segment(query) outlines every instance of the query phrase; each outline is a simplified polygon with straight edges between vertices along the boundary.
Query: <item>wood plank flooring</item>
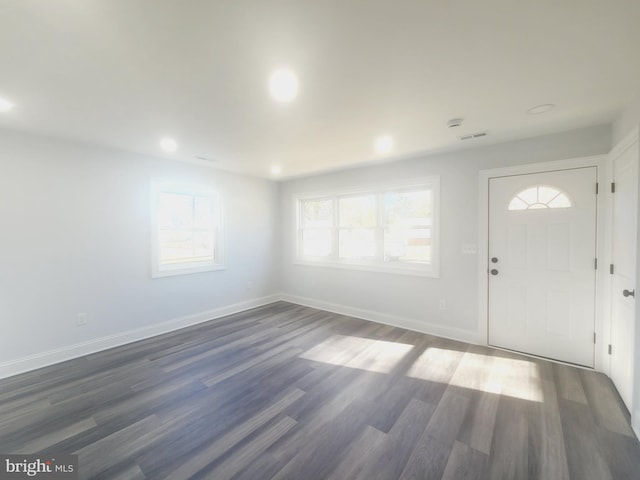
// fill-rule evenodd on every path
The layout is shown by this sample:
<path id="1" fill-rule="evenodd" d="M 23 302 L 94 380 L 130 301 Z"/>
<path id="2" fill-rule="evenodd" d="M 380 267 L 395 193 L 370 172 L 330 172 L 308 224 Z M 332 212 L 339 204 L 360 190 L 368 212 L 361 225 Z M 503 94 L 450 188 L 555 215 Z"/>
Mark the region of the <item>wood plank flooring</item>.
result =
<path id="1" fill-rule="evenodd" d="M 512 479 L 579 480 L 640 479 L 640 445 L 630 428 L 628 414 L 608 377 L 598 373 L 386 326 L 283 302 L 277 303 L 0 381 L 0 453 L 78 453 L 81 479 L 289 479 L 296 480 L 403 479 L 455 480 L 474 479 Z"/>

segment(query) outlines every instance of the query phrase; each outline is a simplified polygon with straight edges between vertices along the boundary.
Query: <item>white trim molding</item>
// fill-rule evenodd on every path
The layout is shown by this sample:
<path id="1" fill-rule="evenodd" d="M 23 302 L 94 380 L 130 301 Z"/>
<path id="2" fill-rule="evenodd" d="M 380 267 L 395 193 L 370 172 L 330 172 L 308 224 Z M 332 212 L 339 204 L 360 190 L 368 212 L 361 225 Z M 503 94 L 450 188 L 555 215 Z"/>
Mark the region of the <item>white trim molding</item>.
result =
<path id="1" fill-rule="evenodd" d="M 477 332 L 430 323 L 418 319 L 396 316 L 306 297 L 280 293 L 233 304 L 211 310 L 169 320 L 161 323 L 87 341 L 5 362 L 0 364 L 0 379 L 27 372 L 102 351 L 178 330 L 184 328 L 280 301 L 306 306 L 417 332 L 474 344 L 483 344 L 483 337 Z"/>
<path id="2" fill-rule="evenodd" d="M 61 348 L 0 363 L 0 379 L 15 375 L 105 350 L 142 340 L 240 312 L 272 303 L 280 300 L 280 295 L 271 295 L 253 299 L 190 315 L 177 318 L 154 325 L 130 330 L 124 332 L 95 339 Z"/>
<path id="3" fill-rule="evenodd" d="M 378 312 L 325 301 L 316 299 L 288 294 L 281 294 L 280 299 L 287 302 L 366 320 L 381 324 L 388 325 L 427 334 L 473 344 L 482 344 L 482 338 L 477 332 L 430 323 L 416 319 L 391 315 Z"/>
<path id="4" fill-rule="evenodd" d="M 640 126 L 633 129 L 618 143 L 613 147 L 609 154 L 609 157 L 616 157 L 623 153 L 626 149 L 633 145 L 640 137 Z"/>

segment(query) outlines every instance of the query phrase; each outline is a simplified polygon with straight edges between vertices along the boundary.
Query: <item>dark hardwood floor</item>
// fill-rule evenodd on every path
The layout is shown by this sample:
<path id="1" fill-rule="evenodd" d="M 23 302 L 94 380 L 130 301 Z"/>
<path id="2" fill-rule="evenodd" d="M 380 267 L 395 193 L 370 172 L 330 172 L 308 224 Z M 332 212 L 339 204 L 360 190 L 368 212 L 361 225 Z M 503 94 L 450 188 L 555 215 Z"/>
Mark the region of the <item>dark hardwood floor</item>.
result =
<path id="1" fill-rule="evenodd" d="M 413 332 L 281 302 L 0 381 L 0 453 L 78 453 L 82 478 L 137 479 L 359 479 L 516 479 L 575 480 L 640 479 L 640 446 L 629 425 L 628 414 L 608 377 L 598 373 Z"/>

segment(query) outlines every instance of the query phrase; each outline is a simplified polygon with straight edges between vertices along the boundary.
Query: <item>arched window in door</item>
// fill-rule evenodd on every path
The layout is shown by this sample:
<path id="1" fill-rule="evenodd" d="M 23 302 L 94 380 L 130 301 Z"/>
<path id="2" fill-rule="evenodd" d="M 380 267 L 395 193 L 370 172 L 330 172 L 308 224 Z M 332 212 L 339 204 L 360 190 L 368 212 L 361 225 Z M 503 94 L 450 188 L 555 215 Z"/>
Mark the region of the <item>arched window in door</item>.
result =
<path id="1" fill-rule="evenodd" d="M 509 203 L 508 210 L 512 211 L 517 210 L 541 209 L 550 208 L 567 208 L 572 207 L 572 203 L 567 194 L 558 189 L 550 186 L 538 185 L 523 190 L 513 197 Z"/>

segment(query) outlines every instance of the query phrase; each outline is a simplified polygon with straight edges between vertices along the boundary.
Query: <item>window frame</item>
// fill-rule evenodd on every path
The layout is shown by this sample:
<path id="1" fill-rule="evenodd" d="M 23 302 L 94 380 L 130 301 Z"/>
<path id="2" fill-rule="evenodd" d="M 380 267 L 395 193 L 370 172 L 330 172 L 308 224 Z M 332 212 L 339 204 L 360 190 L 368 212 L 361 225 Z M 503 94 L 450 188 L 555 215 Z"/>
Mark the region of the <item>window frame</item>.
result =
<path id="1" fill-rule="evenodd" d="M 208 185 L 186 182 L 180 182 L 152 177 L 150 185 L 150 214 L 151 236 L 151 278 L 158 278 L 222 270 L 226 269 L 224 258 L 224 231 L 222 195 L 219 191 Z M 177 262 L 171 265 L 161 265 L 160 258 L 159 232 L 160 228 L 158 223 L 159 211 L 159 198 L 162 193 L 188 195 L 194 197 L 199 196 L 209 197 L 213 201 L 214 209 L 212 216 L 217 227 L 212 229 L 213 237 L 214 256 L 213 260 L 201 261 L 191 261 Z"/>
<path id="2" fill-rule="evenodd" d="M 438 278 L 440 274 L 440 175 L 434 175 L 410 180 L 363 186 L 294 194 L 293 198 L 294 208 L 294 264 L 300 265 L 328 267 Z M 386 226 L 382 199 L 385 193 L 411 191 L 430 190 L 432 197 L 431 250 L 431 263 L 390 263 L 384 261 L 384 233 Z M 341 229 L 339 215 L 339 198 L 373 194 L 376 199 L 376 223 L 375 227 L 376 255 L 372 260 L 363 259 L 339 258 L 339 233 Z M 325 257 L 303 256 L 302 202 L 310 200 L 331 200 L 333 204 L 331 234 L 332 242 L 329 256 Z"/>

